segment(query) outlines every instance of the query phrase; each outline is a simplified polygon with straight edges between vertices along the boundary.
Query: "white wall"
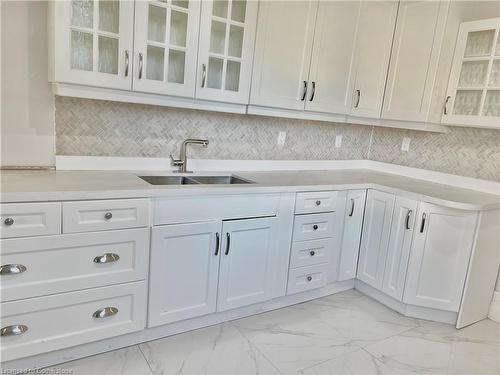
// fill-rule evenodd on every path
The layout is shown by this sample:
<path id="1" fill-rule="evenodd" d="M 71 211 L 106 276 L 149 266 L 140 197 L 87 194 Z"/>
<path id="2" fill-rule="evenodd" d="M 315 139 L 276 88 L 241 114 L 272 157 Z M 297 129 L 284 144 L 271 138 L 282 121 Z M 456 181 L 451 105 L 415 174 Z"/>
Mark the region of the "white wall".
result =
<path id="1" fill-rule="evenodd" d="M 43 1 L 0 1 L 1 11 L 1 155 L 0 161 L 2 166 L 51 166 L 55 165 L 54 136 L 54 99 L 48 83 L 47 28 L 47 3 Z"/>

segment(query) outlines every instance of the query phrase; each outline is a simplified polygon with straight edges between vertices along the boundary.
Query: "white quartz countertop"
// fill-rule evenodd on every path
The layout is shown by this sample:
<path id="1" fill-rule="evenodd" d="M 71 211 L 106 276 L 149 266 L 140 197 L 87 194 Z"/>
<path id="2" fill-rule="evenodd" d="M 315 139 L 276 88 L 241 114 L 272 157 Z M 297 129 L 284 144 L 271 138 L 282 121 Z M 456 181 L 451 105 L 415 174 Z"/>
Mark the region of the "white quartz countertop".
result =
<path id="1" fill-rule="evenodd" d="M 360 169 L 343 170 L 293 171 L 244 172 L 233 172 L 232 174 L 254 181 L 254 184 L 236 185 L 151 185 L 137 176 L 144 175 L 159 175 L 172 173 L 146 172 L 99 171 L 47 171 L 5 170 L 0 172 L 0 200 L 4 203 L 42 201 L 55 201 L 124 198 L 151 197 L 182 195 L 281 192 L 359 189 L 372 188 L 454 208 L 469 210 L 481 210 L 500 209 L 500 196 L 396 175 Z M 220 172 L 216 173 L 200 172 L 193 175 L 230 174 Z"/>

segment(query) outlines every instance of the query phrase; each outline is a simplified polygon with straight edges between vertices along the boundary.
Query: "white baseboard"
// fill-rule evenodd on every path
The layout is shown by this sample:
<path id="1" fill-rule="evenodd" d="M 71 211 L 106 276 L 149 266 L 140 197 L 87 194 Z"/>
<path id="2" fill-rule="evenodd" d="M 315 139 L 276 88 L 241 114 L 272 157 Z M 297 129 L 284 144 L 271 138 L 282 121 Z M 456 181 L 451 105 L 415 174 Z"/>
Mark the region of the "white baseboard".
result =
<path id="1" fill-rule="evenodd" d="M 490 319 L 500 323 L 500 291 L 495 291 L 494 294 L 493 299 L 491 303 L 489 312 L 488 316 Z"/>

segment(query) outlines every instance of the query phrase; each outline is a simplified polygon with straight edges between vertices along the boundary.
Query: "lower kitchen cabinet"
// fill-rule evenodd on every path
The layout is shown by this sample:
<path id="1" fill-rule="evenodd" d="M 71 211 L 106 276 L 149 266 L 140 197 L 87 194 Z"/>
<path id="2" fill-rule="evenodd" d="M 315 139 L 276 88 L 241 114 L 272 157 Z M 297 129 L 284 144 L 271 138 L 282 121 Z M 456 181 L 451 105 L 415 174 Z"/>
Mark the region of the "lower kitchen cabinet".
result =
<path id="1" fill-rule="evenodd" d="M 221 222 L 217 221 L 207 222 L 161 226 L 152 228 L 149 297 L 148 326 L 150 327 L 211 313 L 216 311 L 217 285 L 219 266 L 219 254 Z"/>
<path id="2" fill-rule="evenodd" d="M 437 309 L 457 312 L 459 308 L 474 240 L 477 218 L 477 212 L 459 210 L 442 207 L 427 203 L 421 203 L 418 213 L 419 219 L 415 233 L 409 263 L 403 301 L 407 303 Z"/>
<path id="3" fill-rule="evenodd" d="M 276 271 L 279 267 L 278 261 L 277 240 L 278 219 L 274 217 L 227 221 L 223 222 L 223 233 L 219 275 L 217 311 L 222 311 L 243 306 L 272 299 L 273 285 L 272 281 Z"/>

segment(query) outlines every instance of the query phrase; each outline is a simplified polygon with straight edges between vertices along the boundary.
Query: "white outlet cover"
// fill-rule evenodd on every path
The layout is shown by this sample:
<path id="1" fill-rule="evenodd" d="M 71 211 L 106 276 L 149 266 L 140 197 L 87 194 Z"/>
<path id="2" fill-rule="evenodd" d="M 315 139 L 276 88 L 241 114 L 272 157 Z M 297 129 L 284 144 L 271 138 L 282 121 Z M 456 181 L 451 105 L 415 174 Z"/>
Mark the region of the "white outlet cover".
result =
<path id="1" fill-rule="evenodd" d="M 343 136 L 341 135 L 336 135 L 335 140 L 335 148 L 340 148 L 342 146 L 342 142 Z"/>
<path id="2" fill-rule="evenodd" d="M 280 131 L 277 138 L 277 146 L 279 147 L 283 147 L 285 145 L 286 139 L 286 132 L 284 131 Z"/>
<path id="3" fill-rule="evenodd" d="M 401 149 L 402 151 L 406 152 L 410 151 L 409 150 L 411 139 L 412 138 L 404 137 L 402 142 Z"/>

